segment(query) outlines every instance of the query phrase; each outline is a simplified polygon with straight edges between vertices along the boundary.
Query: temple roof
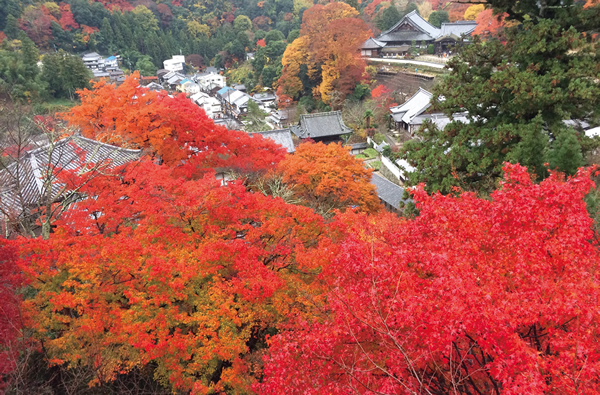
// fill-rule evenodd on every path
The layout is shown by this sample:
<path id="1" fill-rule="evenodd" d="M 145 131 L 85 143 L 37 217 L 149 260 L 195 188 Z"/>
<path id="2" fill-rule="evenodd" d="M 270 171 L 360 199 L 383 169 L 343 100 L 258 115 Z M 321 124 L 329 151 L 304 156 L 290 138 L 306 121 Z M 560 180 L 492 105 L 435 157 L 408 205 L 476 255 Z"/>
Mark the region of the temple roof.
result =
<path id="1" fill-rule="evenodd" d="M 385 46 L 387 44 L 386 43 L 370 37 L 361 47 L 363 49 L 367 49 L 365 50 L 372 49 L 378 49 Z"/>
<path id="2" fill-rule="evenodd" d="M 293 133 L 300 138 L 315 138 L 342 135 L 352 133 L 352 129 L 346 126 L 343 122 L 340 111 L 333 111 L 331 112 L 313 114 L 305 114 L 301 115 L 298 125 L 295 125 L 290 128 Z"/>

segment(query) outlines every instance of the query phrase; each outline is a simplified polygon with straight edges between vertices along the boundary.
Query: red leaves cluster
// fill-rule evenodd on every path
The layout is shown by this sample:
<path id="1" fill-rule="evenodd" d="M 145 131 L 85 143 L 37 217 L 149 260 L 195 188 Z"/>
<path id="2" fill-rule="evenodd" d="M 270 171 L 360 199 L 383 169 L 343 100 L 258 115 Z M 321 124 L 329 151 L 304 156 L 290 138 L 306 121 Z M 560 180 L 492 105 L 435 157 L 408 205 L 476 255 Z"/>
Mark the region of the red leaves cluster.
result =
<path id="1" fill-rule="evenodd" d="M 68 30 L 75 29 L 79 28 L 79 24 L 75 20 L 70 8 L 70 5 L 66 3 L 61 3 L 60 5 L 61 17 L 59 23 L 63 30 Z"/>
<path id="2" fill-rule="evenodd" d="M 139 75 L 135 73 L 118 87 L 102 82 L 96 83 L 93 90 L 80 91 L 81 104 L 62 116 L 71 124 L 79 128 L 84 136 L 128 148 L 143 149 L 153 156 L 158 156 L 163 163 L 172 166 L 177 166 L 180 173 L 189 177 L 199 174 L 209 168 L 223 167 L 246 172 L 269 169 L 283 158 L 285 150 L 270 140 L 259 135 L 251 136 L 244 132 L 229 130 L 216 124 L 205 115 L 204 111 L 193 103 L 182 94 L 171 98 L 166 91 L 157 92 L 151 91 L 139 85 L 138 81 Z"/>
<path id="3" fill-rule="evenodd" d="M 286 316 L 304 310 L 295 300 L 299 292 L 310 292 L 310 273 L 317 273 L 316 260 L 305 258 L 315 247 L 323 231 L 322 219 L 307 208 L 286 204 L 281 200 L 250 192 L 240 183 L 234 182 L 222 187 L 212 174 L 194 182 L 175 177 L 172 169 L 144 161 L 86 183 L 81 192 L 90 198 L 81 202 L 60 221 L 53 237 L 49 241 L 35 240 L 21 243 L 27 253 L 24 268 L 38 293 L 25 302 L 25 308 L 37 316 L 32 328 L 41 336 L 51 330 L 54 335 L 43 344 L 55 363 L 93 364 L 97 381 L 106 381 L 137 366 L 155 363 L 157 376 L 177 389 L 203 393 L 219 392 L 229 387 L 244 393 L 252 379 L 248 359 L 257 349 L 249 344 L 250 338 L 278 325 Z M 210 382 L 219 360 L 227 364 L 217 382 Z M 74 172 L 70 181 L 80 185 Z"/>
<path id="4" fill-rule="evenodd" d="M 2 388 L 2 376 L 11 372 L 18 358 L 18 355 L 22 348 L 21 330 L 24 323 L 24 318 L 21 311 L 21 297 L 18 292 L 20 288 L 24 285 L 24 280 L 17 265 L 17 247 L 15 243 L 0 238 L 0 391 Z"/>
<path id="5" fill-rule="evenodd" d="M 265 39 L 261 39 L 257 41 L 257 46 L 260 47 L 264 47 L 266 46 L 266 42 Z"/>
<path id="6" fill-rule="evenodd" d="M 389 215 L 373 217 L 348 213 L 341 217 L 339 227 L 345 236 L 341 245 L 322 244 L 331 263 L 320 276 L 329 289 L 322 315 L 308 321 L 301 319 L 286 332 L 273 338 L 270 355 L 265 369 L 266 381 L 258 389 L 265 394 L 287 393 L 312 394 L 382 393 L 389 394 L 437 393 L 560 394 L 595 393 L 599 391 L 600 348 L 596 340 L 600 329 L 597 302 L 600 292 L 595 274 L 600 257 L 583 197 L 592 185 L 587 171 L 580 171 L 577 177 L 565 182 L 555 175 L 538 185 L 532 183 L 525 168 L 506 165 L 506 180 L 488 202 L 467 192 L 459 197 L 429 196 L 420 189 L 414 194 L 420 214 L 415 220 L 401 221 Z"/>

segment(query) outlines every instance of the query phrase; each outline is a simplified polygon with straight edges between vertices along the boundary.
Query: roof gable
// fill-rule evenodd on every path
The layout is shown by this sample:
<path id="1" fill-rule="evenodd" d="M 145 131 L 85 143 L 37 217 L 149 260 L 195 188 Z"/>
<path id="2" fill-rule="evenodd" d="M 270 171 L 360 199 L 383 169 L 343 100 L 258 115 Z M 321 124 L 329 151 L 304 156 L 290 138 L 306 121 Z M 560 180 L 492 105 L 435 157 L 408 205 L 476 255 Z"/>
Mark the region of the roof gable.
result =
<path id="1" fill-rule="evenodd" d="M 409 99 L 401 105 L 390 108 L 395 121 L 401 120 L 409 124 L 413 118 L 421 114 L 430 107 L 430 103 L 433 96 L 431 93 L 420 87 L 419 90 Z"/>
<path id="2" fill-rule="evenodd" d="M 408 24 L 415 28 L 419 32 L 426 34 L 432 38 L 436 38 L 440 33 L 442 31 L 429 23 L 419 15 L 417 11 L 413 11 L 406 15 L 397 23 L 393 27 L 386 31 L 381 33 L 380 37 L 384 36 L 391 33 L 398 33 L 401 31 L 400 29 L 403 25 Z"/>
<path id="3" fill-rule="evenodd" d="M 342 119 L 340 111 L 334 111 L 330 112 L 313 114 L 304 114 L 300 116 L 299 124 L 295 126 L 291 127 L 292 132 L 300 138 L 316 138 L 332 136 L 337 136 L 352 133 L 352 129 L 345 125 Z"/>
<path id="4" fill-rule="evenodd" d="M 291 132 L 289 128 L 285 128 L 287 129 L 282 129 L 266 131 L 254 133 L 255 134 L 260 134 L 264 138 L 268 138 L 287 149 L 287 153 L 291 153 L 295 152 L 295 147 L 292 138 Z M 248 134 L 252 136 L 252 132 Z"/>

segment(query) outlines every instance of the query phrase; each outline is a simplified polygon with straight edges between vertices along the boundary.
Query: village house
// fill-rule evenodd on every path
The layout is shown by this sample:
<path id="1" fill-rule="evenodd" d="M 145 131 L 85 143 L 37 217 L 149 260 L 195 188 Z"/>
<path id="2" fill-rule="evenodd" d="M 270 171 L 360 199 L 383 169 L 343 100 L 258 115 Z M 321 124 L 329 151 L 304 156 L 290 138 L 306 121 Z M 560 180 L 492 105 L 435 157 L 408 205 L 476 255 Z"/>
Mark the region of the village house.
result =
<path id="1" fill-rule="evenodd" d="M 316 142 L 330 143 L 333 142 L 343 142 L 343 137 L 351 134 L 353 130 L 344 124 L 340 111 L 327 112 L 314 114 L 304 114 L 300 116 L 298 125 L 291 126 L 290 129 L 299 139 L 311 139 Z"/>
<path id="2" fill-rule="evenodd" d="M 470 37 L 477 25 L 475 21 L 459 21 L 452 23 L 443 23 L 440 29 L 432 25 L 420 16 L 418 12 L 412 11 L 401 19 L 398 23 L 388 30 L 383 32 L 377 38 L 370 38 L 361 46 L 361 54 L 365 57 L 390 57 L 403 56 L 410 52 L 413 43 L 420 47 L 424 44 L 426 49 L 430 44 L 434 46 L 434 52 L 438 54 L 444 52 L 451 50 L 454 46 L 467 44 L 470 40 Z"/>
<path id="3" fill-rule="evenodd" d="M 59 180 L 59 175 L 66 170 L 78 170 L 84 168 L 89 172 L 100 172 L 108 168 L 119 166 L 139 159 L 142 153 L 140 150 L 133 150 L 121 148 L 106 144 L 77 135 L 75 135 L 29 150 L 18 160 L 4 167 L 0 172 L 0 224 L 4 232 L 4 236 L 8 237 L 12 230 L 21 231 L 24 227 L 34 232 L 40 231 L 34 224 L 34 218 L 40 209 L 49 202 L 65 205 L 64 209 L 79 199 L 79 195 L 73 191 L 67 190 Z"/>
<path id="4" fill-rule="evenodd" d="M 180 82 L 176 89 L 179 91 L 189 95 L 195 94 L 200 92 L 200 86 L 196 83 L 191 80 L 186 78 Z"/>
<path id="5" fill-rule="evenodd" d="M 407 131 L 412 135 L 417 131 L 426 120 L 429 120 L 439 128 L 442 129 L 449 123 L 453 121 L 460 121 L 466 123 L 470 122 L 465 113 L 461 113 L 453 114 L 452 119 L 441 112 L 430 112 L 431 105 L 431 101 L 433 94 L 420 87 L 417 92 L 403 104 L 390 108 L 391 115 L 393 120 L 395 129 Z"/>
<path id="6" fill-rule="evenodd" d="M 216 88 L 220 89 L 226 87 L 226 77 L 218 73 L 217 69 L 213 67 L 209 67 L 202 73 L 196 74 L 192 79 L 199 85 L 201 90 L 205 92 L 210 91 Z"/>
<path id="7" fill-rule="evenodd" d="M 263 93 L 256 93 L 252 96 L 254 100 L 258 103 L 260 108 L 264 111 L 269 112 L 276 108 L 277 96 L 274 92 L 265 92 Z"/>
<path id="8" fill-rule="evenodd" d="M 185 56 L 181 55 L 176 55 L 171 58 L 173 59 L 168 59 L 164 61 L 163 62 L 164 69 L 171 71 L 183 72 L 185 63 Z"/>
<path id="9" fill-rule="evenodd" d="M 388 212 L 399 213 L 400 211 L 400 203 L 405 203 L 408 201 L 403 199 L 405 190 L 398 185 L 373 172 L 371 182 L 376 188 L 376 192 L 381 202 Z"/>
<path id="10" fill-rule="evenodd" d="M 276 143 L 286 148 L 287 152 L 291 154 L 295 152 L 295 147 L 291 132 L 289 128 L 285 128 L 287 129 L 282 129 L 266 131 L 254 133 L 249 133 L 250 137 L 254 134 L 259 134 L 266 138 L 270 139 Z"/>
<path id="11" fill-rule="evenodd" d="M 223 106 L 223 112 L 234 116 L 235 117 L 239 117 L 247 112 L 248 102 L 253 99 L 247 94 L 244 92 L 239 91 L 230 87 L 225 87 L 216 92 L 216 96 L 221 102 Z"/>
<path id="12" fill-rule="evenodd" d="M 221 102 L 216 98 L 211 96 L 204 92 L 199 92 L 190 96 L 190 100 L 203 109 L 208 117 L 212 119 L 217 119 L 222 118 L 223 114 Z"/>

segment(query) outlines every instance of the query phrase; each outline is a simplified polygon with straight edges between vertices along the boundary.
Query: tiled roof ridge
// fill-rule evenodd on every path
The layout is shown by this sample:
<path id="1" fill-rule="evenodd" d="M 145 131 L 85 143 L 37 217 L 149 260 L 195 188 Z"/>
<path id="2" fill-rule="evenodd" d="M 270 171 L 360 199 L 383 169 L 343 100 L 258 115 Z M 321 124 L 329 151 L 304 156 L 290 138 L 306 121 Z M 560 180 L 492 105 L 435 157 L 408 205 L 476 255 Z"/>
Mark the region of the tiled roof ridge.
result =
<path id="1" fill-rule="evenodd" d="M 318 113 L 308 114 L 302 114 L 301 117 L 307 118 L 311 118 L 324 116 L 335 115 L 339 115 L 342 113 L 338 110 L 336 111 L 322 112 Z"/>
<path id="2" fill-rule="evenodd" d="M 77 142 L 77 139 L 85 140 L 91 144 L 94 144 L 108 147 L 117 151 L 125 151 L 133 153 L 140 153 L 143 151 L 140 149 L 137 150 L 124 148 L 94 140 L 80 135 L 73 135 L 60 139 L 55 142 L 46 144 L 29 151 L 25 155 L 25 157 L 29 156 L 33 156 L 38 154 L 49 147 L 53 146 L 58 147 L 63 145 L 71 141 Z"/>
<path id="3" fill-rule="evenodd" d="M 453 22 L 443 22 L 442 25 L 462 25 L 475 24 L 476 26 L 477 22 L 476 21 L 460 20 Z"/>

